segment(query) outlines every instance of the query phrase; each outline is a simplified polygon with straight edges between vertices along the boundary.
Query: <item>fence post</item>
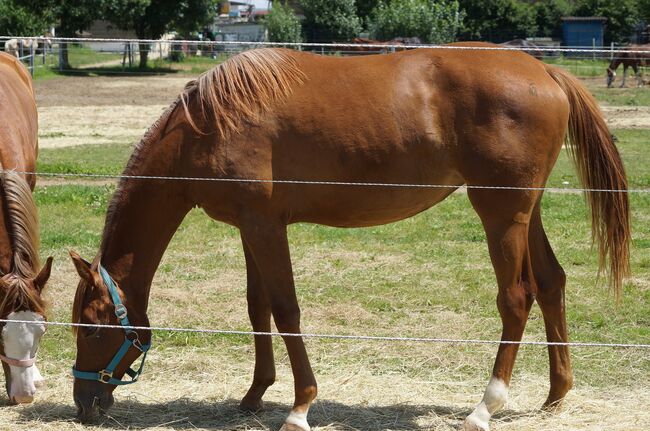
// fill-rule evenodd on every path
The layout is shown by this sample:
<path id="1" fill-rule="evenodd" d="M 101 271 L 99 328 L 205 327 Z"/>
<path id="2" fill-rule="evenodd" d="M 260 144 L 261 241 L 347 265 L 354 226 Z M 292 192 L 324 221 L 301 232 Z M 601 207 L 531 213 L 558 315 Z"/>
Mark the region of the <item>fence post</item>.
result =
<path id="1" fill-rule="evenodd" d="M 30 54 L 29 61 L 30 67 L 29 67 L 32 78 L 34 74 L 34 61 L 35 53 L 34 42 L 33 40 L 30 46 Z"/>
<path id="2" fill-rule="evenodd" d="M 63 54 L 62 43 L 63 42 L 59 41 L 58 46 L 58 68 L 60 72 L 63 71 Z"/>
<path id="3" fill-rule="evenodd" d="M 596 43 L 595 38 L 592 38 L 592 59 L 594 60 L 596 59 L 596 55 L 595 51 L 596 47 Z"/>
<path id="4" fill-rule="evenodd" d="M 610 45 L 610 60 L 611 62 L 614 58 L 614 42 L 612 41 Z"/>

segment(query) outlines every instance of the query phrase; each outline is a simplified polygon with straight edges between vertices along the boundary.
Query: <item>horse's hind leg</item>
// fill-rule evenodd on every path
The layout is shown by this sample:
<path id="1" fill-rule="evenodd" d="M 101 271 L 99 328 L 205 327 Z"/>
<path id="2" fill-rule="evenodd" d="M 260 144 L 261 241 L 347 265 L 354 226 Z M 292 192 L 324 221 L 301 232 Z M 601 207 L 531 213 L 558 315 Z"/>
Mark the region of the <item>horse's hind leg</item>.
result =
<path id="1" fill-rule="evenodd" d="M 543 314 L 548 342 L 568 342 L 565 308 L 565 287 L 566 279 L 565 274 L 554 254 L 542 225 L 539 202 L 534 210 L 531 220 L 529 235 L 529 243 L 532 262 L 532 267 L 537 285 L 537 300 Z M 573 382 L 570 359 L 568 346 L 549 345 L 548 349 L 550 365 L 550 379 L 551 385 L 549 395 L 544 405 L 548 408 L 557 405 L 571 388 Z"/>
<path id="2" fill-rule="evenodd" d="M 623 76 L 622 81 L 620 85 L 620 89 L 621 88 L 625 87 L 625 83 L 628 71 L 628 65 L 626 64 L 624 64 Z"/>
<path id="3" fill-rule="evenodd" d="M 271 336 L 254 335 L 255 351 L 255 367 L 253 381 L 249 390 L 241 401 L 240 408 L 249 411 L 257 411 L 263 408 L 262 397 L 269 386 L 273 384 L 276 377 Z M 246 262 L 247 280 L 247 293 L 248 313 L 254 332 L 271 332 L 271 307 L 266 293 L 263 288 L 259 271 L 246 242 L 242 240 Z"/>
<path id="4" fill-rule="evenodd" d="M 503 325 L 501 341 L 517 341 L 521 340 L 535 294 L 535 284 L 531 267 L 528 246 L 528 233 L 530 216 L 536 199 L 536 192 L 512 190 L 486 190 L 470 189 L 468 194 L 473 205 L 481 218 L 486 233 L 490 255 L 496 275 L 498 286 L 497 304 Z M 511 376 L 519 345 L 515 344 L 500 344 L 498 350 L 491 378 L 482 400 L 464 422 L 464 430 L 483 431 L 490 429 L 488 422 L 492 414 L 505 404 Z"/>

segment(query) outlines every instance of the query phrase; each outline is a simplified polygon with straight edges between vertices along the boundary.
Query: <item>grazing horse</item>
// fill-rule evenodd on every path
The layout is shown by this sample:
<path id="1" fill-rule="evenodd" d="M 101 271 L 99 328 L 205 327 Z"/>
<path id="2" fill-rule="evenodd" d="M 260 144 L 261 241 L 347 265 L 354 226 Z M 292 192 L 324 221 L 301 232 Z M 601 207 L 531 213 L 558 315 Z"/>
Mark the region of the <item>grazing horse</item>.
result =
<path id="1" fill-rule="evenodd" d="M 3 363 L 7 392 L 11 401 L 15 403 L 27 403 L 33 400 L 36 388 L 43 380 L 35 363 L 35 355 L 41 337 L 45 330 L 44 323 L 45 317 L 44 302 L 40 295 L 50 275 L 52 258 L 48 258 L 46 265 L 38 273 L 39 265 L 38 250 L 39 240 L 37 211 L 32 195 L 36 177 L 18 173 L 34 171 L 37 154 L 37 114 L 31 78 L 24 66 L 15 57 L 0 52 L 0 145 L 0 178 L 2 185 L 0 192 L 2 203 L 0 210 L 0 318 L 9 320 L 2 329 L 2 350 L 0 357 Z M 29 324 L 10 321 L 27 321 L 40 322 Z"/>
<path id="2" fill-rule="evenodd" d="M 73 322 L 96 324 L 125 324 L 148 326 L 147 306 L 153 275 L 172 236 L 189 210 L 198 205 L 211 217 L 239 228 L 246 261 L 248 312 L 254 331 L 271 332 L 271 316 L 282 333 L 300 333 L 300 312 L 295 293 L 286 225 L 299 222 L 342 227 L 374 226 L 408 218 L 435 205 L 466 183 L 468 196 L 483 224 L 498 285 L 497 305 L 503 322 L 502 340 L 520 341 L 534 300 L 541 306 L 549 342 L 568 341 L 564 301 L 565 275 L 552 250 L 541 222 L 540 205 L 544 186 L 566 138 L 586 189 L 614 189 L 615 193 L 587 192 L 592 214 L 592 234 L 599 247 L 601 267 L 607 266 L 617 292 L 628 267 L 629 217 L 627 182 L 622 162 L 596 101 L 572 75 L 519 52 L 419 49 L 385 55 L 339 58 L 281 49 L 261 49 L 240 53 L 189 83 L 179 98 L 146 133 L 127 164 L 124 175 L 218 178 L 226 181 L 149 180 L 123 177 L 109 205 L 99 252 L 91 263 L 70 252 L 80 278 L 73 307 Z M 95 328 L 78 329 L 74 392 L 80 420 L 86 421 L 112 406 L 115 387 L 139 376 L 142 368 L 128 368 L 150 345 L 151 332 Z M 493 372 L 482 401 L 465 421 L 465 430 L 487 430 L 490 416 L 505 403 L 518 345 L 504 342 L 498 349 Z M 308 431 L 307 412 L 318 391 L 302 338 L 284 337 L 295 381 L 295 401 L 283 429 Z M 254 379 L 240 406 L 254 411 L 262 407 L 262 396 L 276 377 L 270 336 L 256 334 Z M 555 344 L 550 345 L 550 390 L 545 406 L 559 404 L 573 384 L 568 346 Z M 442 185 L 435 187 L 365 187 L 361 185 L 303 184 L 291 180 Z M 463 44 L 467 46 L 496 46 L 487 44 Z"/>
<path id="3" fill-rule="evenodd" d="M 620 85 L 621 88 L 625 87 L 625 83 L 629 67 L 632 67 L 633 70 L 637 79 L 637 84 L 639 87 L 643 85 L 642 72 L 640 67 L 650 66 L 650 44 L 644 45 L 632 45 L 617 52 L 607 68 L 607 87 L 610 88 L 614 83 L 616 76 L 616 69 L 622 64 L 624 69 L 623 74 L 623 78 Z M 641 53 L 630 52 L 631 51 L 648 51 Z"/>

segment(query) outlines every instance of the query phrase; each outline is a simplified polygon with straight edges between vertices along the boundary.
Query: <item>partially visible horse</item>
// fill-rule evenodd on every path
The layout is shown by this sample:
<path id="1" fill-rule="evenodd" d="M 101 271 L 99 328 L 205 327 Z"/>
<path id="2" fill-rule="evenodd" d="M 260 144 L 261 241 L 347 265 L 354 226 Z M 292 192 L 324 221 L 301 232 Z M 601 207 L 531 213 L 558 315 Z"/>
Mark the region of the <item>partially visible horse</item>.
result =
<path id="1" fill-rule="evenodd" d="M 43 52 L 43 50 L 47 51 L 52 49 L 52 43 L 50 37 L 46 37 L 42 38 L 19 38 L 21 39 L 14 38 L 10 39 L 5 42 L 5 52 L 17 58 L 21 58 L 21 48 L 22 50 L 22 56 L 26 56 L 31 52 L 31 48 L 34 47 L 34 53 L 38 54 Z"/>
<path id="2" fill-rule="evenodd" d="M 544 56 L 544 52 L 538 48 L 540 48 L 539 46 L 529 41 L 524 39 L 519 38 L 513 40 L 501 43 L 500 45 L 508 47 L 519 47 L 523 48 L 522 51 L 527 53 L 537 59 L 542 60 Z"/>
<path id="3" fill-rule="evenodd" d="M 185 215 L 197 205 L 213 218 L 239 228 L 246 261 L 248 312 L 254 331 L 270 332 L 272 315 L 279 332 L 300 334 L 300 310 L 297 302 L 286 226 L 300 222 L 342 227 L 374 226 L 408 218 L 437 204 L 464 184 L 469 186 L 467 195 L 483 224 L 498 286 L 497 305 L 503 323 L 502 340 L 520 342 L 533 302 L 540 304 L 545 323 L 550 363 L 550 391 L 544 406 L 550 408 L 558 404 L 573 385 L 565 310 L 565 274 L 555 256 L 542 224 L 541 201 L 544 187 L 567 137 L 592 213 L 592 235 L 598 246 L 601 268 L 607 265 L 614 289 L 619 292 L 628 267 L 630 233 L 627 182 L 623 164 L 595 99 L 576 78 L 567 72 L 534 59 L 524 53 L 487 50 L 418 49 L 383 55 L 338 58 L 282 49 L 260 49 L 238 54 L 189 83 L 179 98 L 147 132 L 130 159 L 109 206 L 99 251 L 91 263 L 71 252 L 80 279 L 73 307 L 74 323 L 149 326 L 147 307 L 153 275 L 169 242 Z M 114 330 L 92 327 L 77 330 L 74 394 L 80 420 L 86 421 L 112 406 L 115 387 L 138 377 L 142 368 L 128 368 L 150 346 L 151 334 L 148 330 Z M 519 345 L 505 342 L 499 346 L 492 375 L 482 400 L 464 422 L 466 430 L 487 430 L 490 416 L 504 405 Z M 302 337 L 284 337 L 294 377 L 295 400 L 283 429 L 308 431 L 307 412 L 318 391 Z M 254 411 L 262 408 L 262 396 L 276 378 L 271 336 L 256 334 L 254 379 L 240 406 Z M 146 180 L 138 176 L 199 177 L 224 181 Z M 394 186 L 372 187 L 348 183 L 386 183 Z M 408 184 L 437 185 L 430 187 L 399 187 Z M 461 44 L 465 47 L 497 45 Z"/>
<path id="4" fill-rule="evenodd" d="M 32 175 L 26 176 L 23 172 L 34 172 L 38 148 L 37 133 L 37 114 L 31 78 L 24 66 L 14 57 L 0 52 L 0 143 L 0 319 L 10 320 L 2 326 L 0 354 L 6 381 L 7 394 L 13 403 L 27 403 L 33 400 L 36 389 L 43 379 L 34 361 L 40 339 L 45 330 L 45 306 L 41 294 L 50 274 L 52 259 L 50 257 L 39 273 L 39 239 L 37 210 L 32 195 L 36 178 Z M 19 321 L 32 321 L 35 323 L 23 323 Z"/>
<path id="5" fill-rule="evenodd" d="M 416 37 L 399 37 L 386 41 L 382 41 L 358 37 L 351 40 L 351 44 L 366 45 L 378 45 L 377 47 L 369 46 L 355 46 L 345 48 L 351 51 L 359 51 L 371 53 L 384 53 L 389 49 L 380 45 L 417 45 L 421 44 L 421 40 Z M 405 49 L 405 48 L 398 47 L 393 50 L 397 51 Z"/>
<path id="6" fill-rule="evenodd" d="M 616 52 L 615 56 L 610 63 L 607 69 L 607 87 L 610 88 L 615 81 L 617 68 L 622 64 L 624 69 L 623 74 L 623 78 L 619 87 L 624 87 L 629 67 L 632 67 L 633 70 L 637 79 L 637 85 L 642 87 L 643 83 L 642 72 L 641 68 L 650 65 L 650 44 L 644 45 L 631 45 Z M 643 52 L 629 52 L 631 51 L 645 51 Z"/>

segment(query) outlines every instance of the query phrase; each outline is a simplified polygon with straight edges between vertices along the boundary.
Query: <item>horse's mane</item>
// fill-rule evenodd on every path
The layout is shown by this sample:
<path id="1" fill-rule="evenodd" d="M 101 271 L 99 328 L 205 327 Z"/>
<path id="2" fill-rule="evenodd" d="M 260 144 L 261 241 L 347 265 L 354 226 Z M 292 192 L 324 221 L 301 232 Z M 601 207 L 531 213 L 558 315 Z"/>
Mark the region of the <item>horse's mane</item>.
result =
<path id="1" fill-rule="evenodd" d="M 37 209 L 29 185 L 17 172 L 3 170 L 0 176 L 7 214 L 9 233 L 13 253 L 12 266 L 10 273 L 2 277 L 3 281 L 9 286 L 0 310 L 4 310 L 6 306 L 11 305 L 13 310 L 28 309 L 41 313 L 44 309 L 44 302 L 38 294 L 28 287 L 26 280 L 35 277 L 40 266 L 38 251 L 39 243 Z"/>
<path id="2" fill-rule="evenodd" d="M 228 59 L 223 63 L 204 73 L 195 80 L 188 83 L 184 92 L 180 95 L 187 120 L 196 132 L 206 134 L 214 130 L 203 131 L 198 128 L 191 115 L 189 105 L 192 96 L 197 97 L 203 118 L 207 122 L 211 119 L 215 130 L 221 138 L 225 138 L 233 132 L 238 132 L 242 122 L 256 122 L 260 115 L 268 111 L 274 102 L 284 99 L 290 94 L 294 85 L 302 83 L 305 77 L 299 68 L 293 51 L 288 49 L 276 49 L 265 48 L 246 51 Z"/>

